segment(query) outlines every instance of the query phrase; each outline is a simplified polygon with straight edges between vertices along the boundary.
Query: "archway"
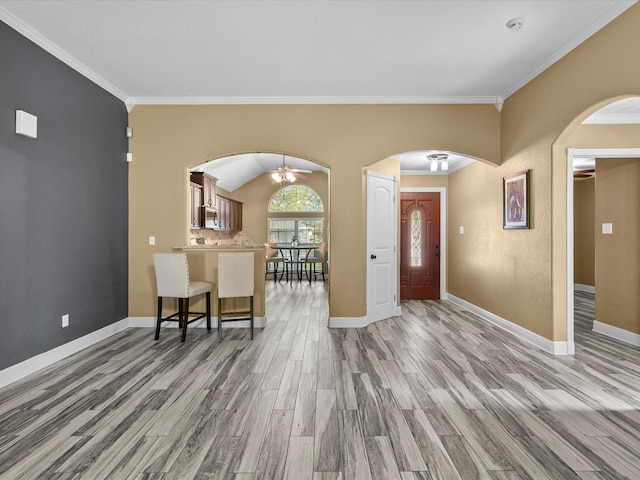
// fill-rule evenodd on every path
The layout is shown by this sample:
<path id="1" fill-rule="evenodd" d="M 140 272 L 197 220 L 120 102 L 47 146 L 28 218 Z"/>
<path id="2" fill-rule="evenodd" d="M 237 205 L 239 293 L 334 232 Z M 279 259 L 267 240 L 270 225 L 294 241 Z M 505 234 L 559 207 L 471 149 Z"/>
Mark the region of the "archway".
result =
<path id="1" fill-rule="evenodd" d="M 604 158 L 640 158 L 640 147 L 632 146 L 625 144 L 620 145 L 613 142 L 604 142 L 597 145 L 585 146 L 581 148 L 572 147 L 572 135 L 583 123 L 585 119 L 597 113 L 620 100 L 620 97 L 601 102 L 579 117 L 567 127 L 554 144 L 554 160 L 564 160 L 566 183 L 566 198 L 565 202 L 566 214 L 566 320 L 567 354 L 575 354 L 575 335 L 574 274 L 574 248 L 575 244 L 574 225 L 574 184 L 573 171 L 574 161 L 583 159 Z M 640 123 L 636 118 L 635 123 Z"/>
<path id="2" fill-rule="evenodd" d="M 219 193 L 243 203 L 243 231 L 253 244 L 271 244 L 273 239 L 270 233 L 271 217 L 278 217 L 280 226 L 288 217 L 297 227 L 301 217 L 312 217 L 323 225 L 314 237 L 318 242 L 324 242 L 327 254 L 325 258 L 329 259 L 331 223 L 330 180 L 330 169 L 323 164 L 297 154 L 261 151 L 263 152 L 250 152 L 220 156 L 190 167 L 190 171 L 205 172 L 218 180 Z M 269 212 L 268 206 L 271 198 L 284 185 L 306 185 L 319 194 L 324 212 L 293 212 L 277 213 Z M 273 178 L 273 173 L 277 174 L 284 163 L 293 175 L 291 179 L 284 183 Z M 279 235 L 276 241 L 286 238 L 290 240 L 290 233 L 283 236 Z M 331 277 L 327 270 L 326 275 L 327 284 L 331 283 Z M 266 285 L 273 288 L 273 282 L 269 281 Z M 327 307 L 330 299 L 327 294 Z"/>

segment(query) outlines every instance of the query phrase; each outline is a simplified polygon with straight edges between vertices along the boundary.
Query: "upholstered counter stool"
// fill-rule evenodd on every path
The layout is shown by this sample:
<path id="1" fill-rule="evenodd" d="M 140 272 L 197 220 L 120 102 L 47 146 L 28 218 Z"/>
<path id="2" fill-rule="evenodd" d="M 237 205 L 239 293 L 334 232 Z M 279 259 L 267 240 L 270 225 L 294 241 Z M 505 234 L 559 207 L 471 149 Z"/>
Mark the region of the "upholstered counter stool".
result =
<path id="1" fill-rule="evenodd" d="M 254 259 L 255 257 L 253 252 L 242 252 L 240 253 L 220 253 L 218 256 L 218 274 L 217 279 L 218 301 L 218 332 L 219 342 L 222 338 L 222 323 L 226 322 L 244 320 L 250 320 L 251 336 L 253 340 L 254 320 Z M 235 311 L 223 312 L 222 307 L 222 299 L 235 298 L 241 297 L 249 297 L 249 310 L 240 312 Z"/>
<path id="2" fill-rule="evenodd" d="M 207 329 L 211 330 L 211 296 L 212 284 L 208 282 L 190 280 L 186 253 L 154 253 L 153 257 L 157 286 L 158 307 L 155 340 L 159 339 L 161 323 L 167 321 L 178 322 L 182 332 L 181 342 L 185 342 L 188 324 L 206 317 L 207 321 Z M 178 298 L 178 311 L 166 317 L 162 317 L 162 304 L 165 297 Z M 206 312 L 189 312 L 190 299 L 205 294 L 206 302 Z M 189 315 L 198 315 L 190 320 Z"/>

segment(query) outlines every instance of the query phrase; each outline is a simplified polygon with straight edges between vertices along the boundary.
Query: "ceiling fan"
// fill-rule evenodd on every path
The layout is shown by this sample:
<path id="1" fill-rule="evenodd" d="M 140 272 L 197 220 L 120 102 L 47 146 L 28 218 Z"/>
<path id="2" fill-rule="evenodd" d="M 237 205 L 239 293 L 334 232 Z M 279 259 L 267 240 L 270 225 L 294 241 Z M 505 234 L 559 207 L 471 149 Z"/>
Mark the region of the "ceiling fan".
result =
<path id="1" fill-rule="evenodd" d="M 305 179 L 307 177 L 302 173 L 311 173 L 311 170 L 293 169 L 288 166 L 285 161 L 285 157 L 283 154 L 282 159 L 282 163 L 280 167 L 276 170 L 270 171 L 273 179 L 282 184 L 294 182 L 297 178 Z"/>
<path id="2" fill-rule="evenodd" d="M 594 176 L 595 176 L 595 169 L 587 169 L 583 170 L 577 170 L 573 172 L 573 177 L 576 179 L 583 179 L 590 178 Z"/>

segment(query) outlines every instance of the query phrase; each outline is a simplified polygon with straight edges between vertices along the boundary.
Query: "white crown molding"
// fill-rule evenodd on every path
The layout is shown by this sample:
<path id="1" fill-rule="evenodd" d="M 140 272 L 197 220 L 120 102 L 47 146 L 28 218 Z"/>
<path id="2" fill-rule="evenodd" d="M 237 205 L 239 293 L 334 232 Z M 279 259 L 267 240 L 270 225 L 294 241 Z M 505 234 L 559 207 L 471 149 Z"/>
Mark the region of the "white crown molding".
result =
<path id="1" fill-rule="evenodd" d="M 124 102 L 126 102 L 129 96 L 69 54 L 20 20 L 5 9 L 0 6 L 0 19 L 15 30 L 58 59 L 102 88 Z"/>
<path id="2" fill-rule="evenodd" d="M 500 95 L 501 99 L 506 99 L 524 86 L 563 57 L 620 15 L 629 8 L 635 4 L 638 0 L 619 0 L 621 1 L 611 2 L 611 7 L 602 15 L 574 37 L 561 48 L 549 57 L 520 81 L 515 84 L 509 89 Z"/>
<path id="3" fill-rule="evenodd" d="M 272 96 L 274 97 L 130 97 L 131 105 L 223 105 L 270 104 L 494 104 L 496 96 L 450 97 L 319 97 Z"/>

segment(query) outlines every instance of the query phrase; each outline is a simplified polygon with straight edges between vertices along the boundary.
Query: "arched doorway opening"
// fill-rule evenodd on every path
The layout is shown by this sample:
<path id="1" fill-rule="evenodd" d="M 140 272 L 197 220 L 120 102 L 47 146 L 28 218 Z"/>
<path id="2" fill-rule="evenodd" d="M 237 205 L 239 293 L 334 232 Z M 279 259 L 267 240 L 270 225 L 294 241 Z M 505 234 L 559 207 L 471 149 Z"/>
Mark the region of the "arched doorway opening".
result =
<path id="1" fill-rule="evenodd" d="M 574 224 L 576 205 L 574 199 L 574 172 L 586 168 L 595 175 L 595 159 L 625 159 L 640 158 L 640 147 L 636 142 L 637 135 L 625 135 L 620 131 L 616 132 L 614 124 L 640 124 L 640 111 L 637 107 L 629 114 L 629 104 L 640 105 L 640 97 L 629 97 L 625 100 L 614 99 L 598 104 L 568 127 L 553 147 L 563 149 L 563 158 L 566 158 L 565 168 L 566 182 L 566 293 L 566 325 L 568 354 L 575 354 L 575 303 L 574 299 L 575 277 L 574 273 L 575 259 L 575 237 Z M 637 345 L 640 336 L 627 333 L 615 327 L 611 328 L 604 324 L 600 332 Z M 590 130 L 589 140 L 585 141 L 580 131 L 586 124 Z M 600 225 L 595 225 L 594 235 L 598 235 Z M 594 331 L 599 331 L 597 320 L 593 326 Z M 574 144 L 583 145 L 575 149 Z M 596 130 L 599 124 L 601 131 Z M 603 229 L 609 228 L 602 224 Z M 583 165 L 577 168 L 578 163 Z"/>
<path id="2" fill-rule="evenodd" d="M 197 237 L 216 237 L 215 241 L 230 242 L 245 241 L 253 244 L 268 245 L 285 241 L 290 242 L 294 234 L 291 227 L 308 241 L 322 242 L 325 252 L 325 259 L 329 259 L 330 243 L 330 169 L 324 165 L 295 154 L 276 152 L 252 152 L 218 157 L 191 167 L 190 171 L 203 173 L 216 180 L 216 195 L 242 203 L 242 227 L 233 231 L 224 231 L 215 228 L 191 229 L 190 235 Z M 304 209 L 293 212 L 271 212 L 269 206 L 274 196 L 288 186 L 297 186 L 316 191 L 323 211 L 304 211 Z M 268 290 L 281 287 L 279 293 L 265 292 L 266 311 L 270 310 L 269 302 L 281 302 L 286 292 L 286 299 L 297 293 L 291 288 L 285 292 L 286 282 L 280 277 L 278 282 L 266 281 L 265 285 Z M 328 268 L 324 276 L 327 285 L 324 289 L 324 304 L 322 310 L 325 314 L 324 324 L 328 322 L 328 285 L 331 280 Z M 298 292 L 302 295 L 302 287 Z M 289 282 L 288 287 L 294 286 Z"/>

